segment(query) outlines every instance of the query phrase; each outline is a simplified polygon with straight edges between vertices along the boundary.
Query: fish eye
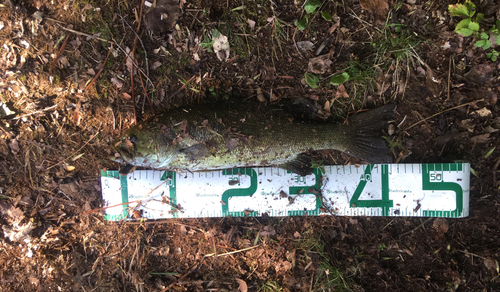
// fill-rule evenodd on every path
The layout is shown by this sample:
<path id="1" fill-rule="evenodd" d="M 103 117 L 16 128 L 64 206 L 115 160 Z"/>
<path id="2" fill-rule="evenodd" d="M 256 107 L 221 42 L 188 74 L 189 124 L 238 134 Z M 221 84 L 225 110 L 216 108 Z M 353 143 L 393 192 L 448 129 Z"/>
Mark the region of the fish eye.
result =
<path id="1" fill-rule="evenodd" d="M 128 138 L 128 139 L 132 144 L 136 144 L 138 140 L 137 136 L 135 135 L 130 135 Z"/>

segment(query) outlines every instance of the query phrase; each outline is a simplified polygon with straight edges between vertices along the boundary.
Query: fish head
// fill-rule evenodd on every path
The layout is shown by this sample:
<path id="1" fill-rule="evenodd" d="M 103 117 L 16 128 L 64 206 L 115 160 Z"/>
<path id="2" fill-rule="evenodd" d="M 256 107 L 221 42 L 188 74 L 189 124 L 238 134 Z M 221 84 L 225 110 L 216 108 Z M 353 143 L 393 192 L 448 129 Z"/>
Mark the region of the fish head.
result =
<path id="1" fill-rule="evenodd" d="M 119 163 L 125 163 L 137 166 L 147 167 L 157 169 L 168 168 L 170 164 L 178 152 L 178 147 L 173 144 L 170 138 L 159 131 L 149 130 L 143 130 L 139 127 L 135 126 L 129 130 L 124 134 L 112 142 L 110 146 L 115 152 L 115 156 L 109 158 L 112 160 Z"/>

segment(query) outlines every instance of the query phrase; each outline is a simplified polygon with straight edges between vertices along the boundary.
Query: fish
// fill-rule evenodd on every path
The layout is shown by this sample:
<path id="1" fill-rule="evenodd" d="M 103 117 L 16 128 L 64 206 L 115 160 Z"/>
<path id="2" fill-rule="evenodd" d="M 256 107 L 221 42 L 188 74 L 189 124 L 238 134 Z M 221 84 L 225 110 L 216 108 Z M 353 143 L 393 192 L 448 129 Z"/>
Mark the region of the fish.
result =
<path id="1" fill-rule="evenodd" d="M 382 136 L 382 130 L 386 128 L 396 108 L 396 104 L 389 104 L 351 116 L 344 122 L 311 118 L 307 115 L 299 114 L 305 107 L 295 106 L 296 111 L 289 106 L 225 101 L 175 108 L 150 118 L 132 127 L 110 145 L 116 154 L 111 159 L 119 163 L 159 170 L 190 171 L 204 171 L 248 167 L 271 166 L 282 168 L 301 175 L 307 175 L 313 172 L 313 161 L 308 153 L 312 150 L 333 149 L 341 151 L 369 163 L 392 163 L 392 156 Z"/>

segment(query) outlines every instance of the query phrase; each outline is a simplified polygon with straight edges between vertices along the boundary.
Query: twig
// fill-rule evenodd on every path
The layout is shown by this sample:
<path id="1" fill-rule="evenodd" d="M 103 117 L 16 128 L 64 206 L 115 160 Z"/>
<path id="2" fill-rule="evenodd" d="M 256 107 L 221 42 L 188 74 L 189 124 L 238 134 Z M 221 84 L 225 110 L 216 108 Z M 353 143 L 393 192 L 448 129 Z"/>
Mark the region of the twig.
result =
<path id="1" fill-rule="evenodd" d="M 399 238 L 401 238 L 406 235 L 415 231 L 423 227 L 425 223 L 429 222 L 432 218 L 428 218 L 428 219 L 420 224 L 415 228 L 407 232 L 403 233 L 399 235 Z"/>
<path id="2" fill-rule="evenodd" d="M 494 166 L 493 167 L 493 186 L 496 188 L 498 184 L 496 183 L 498 183 L 496 177 L 496 173 L 498 169 L 498 168 L 500 165 L 500 157 L 496 162 Z"/>
<path id="3" fill-rule="evenodd" d="M 135 94 L 134 89 L 134 77 L 133 62 L 131 62 L 129 70 L 130 70 L 131 85 L 130 86 L 132 97 L 133 107 L 134 121 L 134 125 L 138 124 L 137 123 L 136 104 Z M 131 53 L 132 57 L 133 57 L 135 46 Z M 134 59 L 132 58 L 131 58 L 132 61 Z"/>
<path id="4" fill-rule="evenodd" d="M 58 24 L 59 27 L 64 30 L 80 35 L 92 38 L 109 43 L 112 45 L 115 45 L 116 43 L 112 41 L 98 37 L 95 37 L 89 34 L 88 34 L 74 30 L 67 28 L 63 27 L 63 26 Z M 50 18 L 49 20 L 51 20 Z"/>
<path id="5" fill-rule="evenodd" d="M 190 270 L 178 279 L 165 288 L 160 291 L 163 292 L 170 290 L 175 284 L 182 280 L 197 269 L 200 264 L 201 266 L 201 262 L 202 263 L 206 256 L 205 256 L 198 262 L 200 263 L 195 264 Z"/>
<path id="6" fill-rule="evenodd" d="M 214 256 L 216 257 L 228 255 L 245 251 L 253 249 L 259 247 L 259 245 L 255 245 L 257 246 L 254 246 L 247 248 L 235 251 L 225 253 L 221 254 L 220 254 L 213 253 L 205 255 L 204 257 L 209 257 Z"/>
<path id="7" fill-rule="evenodd" d="M 11 120 L 15 120 L 19 119 L 32 115 L 43 112 L 50 110 L 58 106 L 58 104 L 51 106 L 47 108 L 37 111 L 27 114 L 21 115 L 23 116 L 19 116 L 9 119 Z"/>
<path id="8" fill-rule="evenodd" d="M 297 51 L 299 54 L 302 59 L 303 57 L 303 56 L 300 51 L 295 40 L 295 35 L 297 31 L 297 28 L 295 28 L 294 33 L 292 38 L 294 42 L 295 48 L 296 46 Z"/>
<path id="9" fill-rule="evenodd" d="M 197 76 L 195 75 L 193 75 L 189 80 L 184 83 L 183 84 L 179 90 L 178 90 L 169 97 L 172 98 L 182 91 L 187 85 L 188 84 Z"/>
<path id="10" fill-rule="evenodd" d="M 58 163 L 54 165 L 47 168 L 46 170 L 48 170 L 60 164 L 65 162 L 68 159 L 73 156 L 81 150 L 96 137 L 99 133 L 99 131 L 91 137 L 85 144 L 76 151 L 74 152 L 66 158 Z"/>
<path id="11" fill-rule="evenodd" d="M 85 87 L 85 91 L 89 88 L 100 75 L 105 67 L 106 64 L 111 52 L 113 48 L 113 44 L 111 44 L 111 45 L 106 58 L 101 68 L 98 72 L 94 77 L 90 83 Z"/>
<path id="12" fill-rule="evenodd" d="M 49 69 L 49 73 L 50 75 L 52 71 L 57 63 L 58 60 L 60 56 L 64 50 L 65 47 L 69 36 L 66 36 L 66 37 L 59 51 L 51 65 Z"/>
<path id="13" fill-rule="evenodd" d="M 471 253 L 467 251 L 457 250 L 465 254 L 475 256 L 484 260 L 486 258 L 479 255 L 472 253 Z"/>
<path id="14" fill-rule="evenodd" d="M 456 109 L 470 104 L 482 101 L 484 101 L 484 99 L 479 99 L 481 100 L 478 100 L 470 102 L 460 105 L 450 108 L 435 114 L 419 121 L 415 123 L 409 127 L 405 129 L 405 131 L 408 130 L 413 127 L 427 120 L 444 113 L 448 111 Z"/>
<path id="15" fill-rule="evenodd" d="M 446 101 L 449 101 L 450 97 L 451 81 L 451 68 L 452 58 L 450 55 L 449 64 L 448 80 L 447 97 Z"/>

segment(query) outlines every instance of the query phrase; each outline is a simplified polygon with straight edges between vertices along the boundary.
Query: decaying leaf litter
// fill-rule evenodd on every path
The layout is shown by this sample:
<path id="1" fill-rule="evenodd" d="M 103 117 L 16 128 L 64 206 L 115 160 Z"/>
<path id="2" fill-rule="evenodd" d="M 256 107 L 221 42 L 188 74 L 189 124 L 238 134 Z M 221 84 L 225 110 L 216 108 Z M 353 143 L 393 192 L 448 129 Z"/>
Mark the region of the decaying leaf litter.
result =
<path id="1" fill-rule="evenodd" d="M 0 87 L 2 107 L 0 124 L 1 270 L 2 290 L 143 290 L 312 291 L 334 290 L 355 291 L 495 291 L 500 289 L 498 265 L 499 258 L 498 133 L 500 126 L 497 101 L 499 64 L 486 55 L 491 52 L 473 45 L 478 40 L 455 33 L 455 27 L 463 19 L 449 16 L 448 3 L 364 1 L 325 2 L 283 1 L 192 1 L 179 3 L 178 13 L 171 2 L 157 0 L 158 16 L 171 25 L 171 33 L 147 30 L 147 14 L 152 12 L 139 1 L 117 2 L 61 1 L 57 3 L 3 3 L 0 12 L 2 47 L 0 54 Z M 125 223 L 105 223 L 99 213 L 81 214 L 104 206 L 100 196 L 99 168 L 115 169 L 119 166 L 106 159 L 113 154 L 108 144 L 137 121 L 169 108 L 224 99 L 264 102 L 284 100 L 299 96 L 310 99 L 325 115 L 347 116 L 353 112 L 391 102 L 399 104 L 391 132 L 385 135 L 396 161 L 403 163 L 469 160 L 474 171 L 471 183 L 471 215 L 465 219 L 378 218 L 358 217 L 231 218 Z M 499 17 L 498 3 L 483 0 L 475 6 L 485 16 L 480 25 L 488 30 Z M 316 154 L 326 163 L 360 163 L 339 153 L 321 151 Z M 219 36 L 226 36 L 217 53 L 213 45 Z"/>

